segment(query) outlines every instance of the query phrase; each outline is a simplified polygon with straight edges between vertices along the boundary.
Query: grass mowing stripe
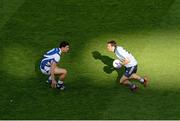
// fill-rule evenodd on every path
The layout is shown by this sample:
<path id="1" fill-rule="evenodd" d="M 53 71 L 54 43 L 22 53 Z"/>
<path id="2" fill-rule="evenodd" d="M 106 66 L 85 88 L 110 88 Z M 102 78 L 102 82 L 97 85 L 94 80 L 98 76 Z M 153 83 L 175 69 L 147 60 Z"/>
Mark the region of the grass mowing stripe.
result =
<path id="1" fill-rule="evenodd" d="M 0 20 L 0 31 L 7 22 L 13 15 L 17 10 L 18 12 L 18 8 L 22 6 L 25 1 L 26 0 L 13 0 L 10 2 L 5 0 L 1 0 L 0 3 L 0 15 L 2 18 Z"/>
<path id="2" fill-rule="evenodd" d="M 130 0 L 125 1 L 123 0 L 85 0 L 55 0 L 51 1 L 47 0 L 28 0 L 22 5 L 8 21 L 0 34 L 2 40 L 0 40 L 3 44 L 3 51 L 1 51 L 4 58 L 1 68 L 6 69 L 7 64 L 12 70 L 1 71 L 1 86 L 0 91 L 1 95 L 0 106 L 0 117 L 3 119 L 133 119 L 152 119 L 152 117 L 158 119 L 168 118 L 172 118 L 179 114 L 179 96 L 178 72 L 174 69 L 168 72 L 174 77 L 169 76 L 166 67 L 162 75 L 163 83 L 161 84 L 157 75 L 160 74 L 161 65 L 157 64 L 152 64 L 152 59 L 142 51 L 149 52 L 153 50 L 152 57 L 159 55 L 158 50 L 164 51 L 166 46 L 170 43 L 164 43 L 160 39 L 162 35 L 155 29 L 166 30 L 166 23 L 164 28 L 161 28 L 162 16 L 169 11 L 174 0 L 170 0 L 166 1 L 162 0 L 140 0 L 136 1 Z M 118 86 L 115 81 L 118 71 L 113 71 L 110 75 L 105 72 L 104 67 L 109 63 L 108 59 L 111 61 L 114 56 L 110 56 L 106 49 L 106 40 L 111 38 L 118 39 L 119 44 L 125 47 L 137 57 L 139 64 L 139 72 L 152 72 L 150 76 L 155 80 L 148 89 L 141 89 L 138 94 L 134 96 L 127 90 Z M 69 39 L 71 52 L 63 57 L 60 66 L 68 69 L 68 76 L 66 81 L 67 87 L 67 91 L 63 92 L 53 90 L 44 83 L 46 77 L 41 75 L 34 75 L 33 66 L 38 67 L 38 61 L 44 52 L 52 47 L 57 46 L 60 39 Z M 177 43 L 170 46 L 172 48 L 177 48 L 179 37 L 178 34 L 171 35 L 172 33 L 166 35 L 167 39 L 175 39 L 171 36 L 178 37 L 173 43 Z M 92 53 L 94 51 L 98 51 L 104 59 L 95 60 Z M 178 28 L 179 24 L 171 28 L 168 32 L 174 31 L 175 33 L 179 32 Z M 157 49 L 159 43 L 163 43 L 160 49 Z M 163 63 L 169 63 L 163 56 Z M 16 71 L 22 71 L 22 74 L 16 74 Z M 143 45 L 148 45 L 144 51 Z M 27 64 L 22 67 L 19 63 Z M 158 34 L 156 36 L 150 32 L 154 32 Z M 170 52 L 175 52 L 176 49 L 172 49 Z M 176 57 L 175 53 L 170 57 Z M 24 54 L 25 59 L 21 60 Z M 32 71 L 25 71 L 30 68 Z M 9 102 L 13 98 L 13 103 Z M 146 56 L 145 60 L 142 56 Z M 152 70 L 148 70 L 151 66 Z M 165 55 L 162 52 L 161 56 Z M 125 104 L 120 103 L 125 101 Z M 142 112 L 145 114 L 142 116 Z"/>

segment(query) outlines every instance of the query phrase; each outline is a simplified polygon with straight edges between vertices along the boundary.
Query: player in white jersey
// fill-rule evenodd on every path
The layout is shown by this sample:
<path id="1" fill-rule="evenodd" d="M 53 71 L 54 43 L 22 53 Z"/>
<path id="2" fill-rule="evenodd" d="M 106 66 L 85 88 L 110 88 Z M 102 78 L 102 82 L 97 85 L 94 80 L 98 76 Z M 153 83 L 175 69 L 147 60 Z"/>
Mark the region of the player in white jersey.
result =
<path id="1" fill-rule="evenodd" d="M 137 70 L 137 62 L 133 55 L 126 50 L 122 47 L 121 46 L 117 46 L 115 41 L 114 40 L 110 40 L 112 41 L 107 42 L 107 47 L 108 51 L 114 52 L 115 54 L 121 62 L 121 64 L 125 66 L 125 72 L 123 76 L 121 77 L 120 82 L 121 84 L 128 85 L 132 91 L 135 91 L 137 88 L 137 86 L 131 82 L 130 83 L 129 79 L 134 79 L 139 80 L 146 88 L 147 84 L 147 77 L 144 77 L 144 78 L 136 74 Z"/>
<path id="2" fill-rule="evenodd" d="M 67 72 L 67 70 L 62 68 L 59 68 L 57 65 L 61 58 L 61 54 L 63 53 L 67 53 L 69 50 L 69 43 L 65 41 L 61 42 L 58 48 L 54 48 L 44 54 L 42 59 L 40 63 L 40 69 L 43 74 L 48 75 L 49 75 L 48 81 L 47 81 L 50 85 L 51 83 L 52 88 L 57 88 L 63 90 L 65 88 L 64 84 L 64 80 L 66 76 Z M 56 74 L 58 77 L 59 75 L 59 79 L 57 82 L 55 79 Z"/>

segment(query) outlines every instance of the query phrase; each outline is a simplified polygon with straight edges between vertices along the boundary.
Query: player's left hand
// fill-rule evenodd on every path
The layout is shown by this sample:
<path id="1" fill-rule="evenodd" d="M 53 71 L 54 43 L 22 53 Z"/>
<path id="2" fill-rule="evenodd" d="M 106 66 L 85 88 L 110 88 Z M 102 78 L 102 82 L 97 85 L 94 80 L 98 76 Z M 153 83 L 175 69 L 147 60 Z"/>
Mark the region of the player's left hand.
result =
<path id="1" fill-rule="evenodd" d="M 57 82 L 54 80 L 52 80 L 51 86 L 52 88 L 56 88 L 56 86 Z"/>

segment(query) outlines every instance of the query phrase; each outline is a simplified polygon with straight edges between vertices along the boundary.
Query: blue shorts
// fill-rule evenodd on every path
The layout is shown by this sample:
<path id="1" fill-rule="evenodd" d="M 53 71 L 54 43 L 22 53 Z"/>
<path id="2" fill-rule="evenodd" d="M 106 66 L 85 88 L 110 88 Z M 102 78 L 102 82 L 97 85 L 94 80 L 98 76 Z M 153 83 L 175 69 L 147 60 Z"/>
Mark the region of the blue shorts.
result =
<path id="1" fill-rule="evenodd" d="M 40 67 L 41 72 L 46 75 L 50 75 L 50 67 L 48 66 L 46 66 L 43 68 Z"/>
<path id="2" fill-rule="evenodd" d="M 137 72 L 137 65 L 130 67 L 125 67 L 125 74 L 124 75 L 129 78 L 132 74 Z"/>
<path id="3" fill-rule="evenodd" d="M 42 73 L 46 75 L 50 75 L 50 69 L 51 67 L 47 65 L 40 63 L 40 69 Z"/>

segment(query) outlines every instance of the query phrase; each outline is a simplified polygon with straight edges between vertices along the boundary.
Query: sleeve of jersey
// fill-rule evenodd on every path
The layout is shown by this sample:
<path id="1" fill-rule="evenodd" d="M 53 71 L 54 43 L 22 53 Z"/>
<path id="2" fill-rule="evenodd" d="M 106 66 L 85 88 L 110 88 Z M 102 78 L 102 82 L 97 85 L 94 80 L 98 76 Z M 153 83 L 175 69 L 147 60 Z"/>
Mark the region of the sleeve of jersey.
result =
<path id="1" fill-rule="evenodd" d="M 57 54 L 55 54 L 54 56 L 54 60 L 57 64 L 60 60 L 60 56 Z"/>

